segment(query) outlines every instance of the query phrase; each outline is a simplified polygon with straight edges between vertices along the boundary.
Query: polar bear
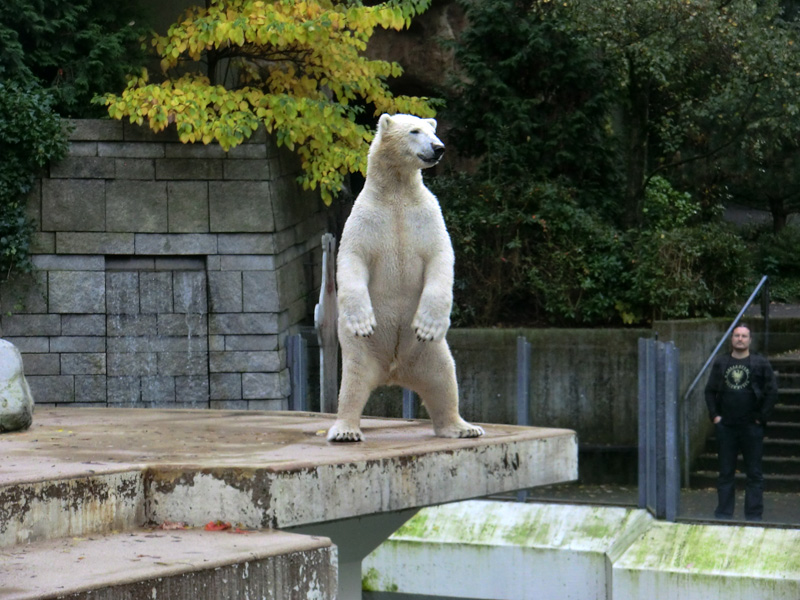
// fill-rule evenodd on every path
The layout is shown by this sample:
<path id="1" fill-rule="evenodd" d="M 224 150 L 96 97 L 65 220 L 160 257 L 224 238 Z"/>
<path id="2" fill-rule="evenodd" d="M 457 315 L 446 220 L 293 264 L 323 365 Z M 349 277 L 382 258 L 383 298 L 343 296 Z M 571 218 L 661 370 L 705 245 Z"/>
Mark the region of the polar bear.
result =
<path id="1" fill-rule="evenodd" d="M 364 437 L 360 428 L 360 417 L 372 391 L 380 385 L 400 385 L 416 392 L 428 410 L 436 435 L 442 437 L 476 437 L 485 434 L 482 428 L 465 422 L 459 415 L 455 364 L 445 338 L 450 323 L 454 261 L 453 249 L 437 199 L 423 184 L 421 169 L 438 164 L 445 147 L 435 134 L 436 121 L 408 115 L 383 115 L 369 149 L 366 182 L 345 225 L 337 258 L 338 313 L 338 335 L 341 346 L 343 371 L 337 418 L 327 435 L 328 441 L 347 442 L 363 441 Z"/>

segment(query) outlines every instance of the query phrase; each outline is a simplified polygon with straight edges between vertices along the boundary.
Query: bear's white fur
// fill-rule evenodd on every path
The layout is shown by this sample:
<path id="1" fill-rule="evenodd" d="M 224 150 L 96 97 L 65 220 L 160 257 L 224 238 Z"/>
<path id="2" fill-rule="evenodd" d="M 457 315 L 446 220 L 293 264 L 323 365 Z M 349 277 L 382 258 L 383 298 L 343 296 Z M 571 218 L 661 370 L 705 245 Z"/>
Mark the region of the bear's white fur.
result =
<path id="1" fill-rule="evenodd" d="M 360 418 L 371 392 L 380 385 L 399 385 L 415 391 L 424 403 L 432 420 L 436 435 L 442 437 L 476 437 L 484 434 L 483 428 L 466 423 L 459 415 L 455 364 L 445 338 L 449 326 L 452 301 L 454 254 L 437 199 L 423 184 L 421 170 L 439 162 L 445 147 L 435 134 L 436 121 L 408 115 L 384 115 L 379 120 L 377 133 L 369 149 L 366 182 L 344 227 L 337 260 L 338 310 L 338 333 L 342 351 L 343 370 L 337 419 L 327 435 L 329 441 L 362 441 Z"/>

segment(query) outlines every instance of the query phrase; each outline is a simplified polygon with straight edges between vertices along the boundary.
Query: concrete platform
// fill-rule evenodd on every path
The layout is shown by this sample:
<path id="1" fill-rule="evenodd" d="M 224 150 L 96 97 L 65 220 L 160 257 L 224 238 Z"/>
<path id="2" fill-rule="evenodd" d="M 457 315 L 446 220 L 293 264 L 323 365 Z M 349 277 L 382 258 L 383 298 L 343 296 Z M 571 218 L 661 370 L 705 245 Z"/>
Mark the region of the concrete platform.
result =
<path id="1" fill-rule="evenodd" d="M 65 538 L 0 550 L 1 575 L 0 596 L 3 600 L 37 600 L 53 598 L 116 600 L 123 598 L 145 598 L 171 600 L 193 600 L 197 598 L 267 598 L 278 600 L 333 597 L 337 588 L 336 551 L 329 540 L 274 531 L 234 533 L 196 530 L 178 531 L 144 530 L 82 538 Z"/>
<path id="2" fill-rule="evenodd" d="M 388 419 L 362 419 L 366 442 L 355 444 L 329 444 L 324 435 L 334 416 L 313 413 L 236 411 L 78 408 L 38 408 L 30 431 L 0 435 L 0 553 L 27 544 L 131 530 L 168 521 L 181 521 L 194 528 L 219 519 L 251 529 L 305 528 L 302 532 L 312 534 L 314 525 L 334 522 L 346 524 L 335 530 L 335 542 L 340 548 L 363 535 L 357 528 L 374 529 L 383 514 L 395 528 L 418 508 L 577 479 L 577 439 L 574 431 L 486 424 L 484 438 L 458 440 L 435 438 L 429 422 Z M 371 548 L 345 553 L 355 568 Z M 7 588 L 6 571 L 0 571 L 0 589 Z M 360 583 L 360 571 L 345 578 Z"/>

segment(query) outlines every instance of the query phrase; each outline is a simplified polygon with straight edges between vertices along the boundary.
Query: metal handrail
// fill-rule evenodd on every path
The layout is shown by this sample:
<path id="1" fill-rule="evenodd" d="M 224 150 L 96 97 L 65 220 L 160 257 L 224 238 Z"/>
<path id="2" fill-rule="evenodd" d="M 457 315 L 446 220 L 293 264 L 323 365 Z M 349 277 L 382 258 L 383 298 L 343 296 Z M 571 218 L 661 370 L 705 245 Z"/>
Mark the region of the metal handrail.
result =
<path id="1" fill-rule="evenodd" d="M 762 298 L 762 310 L 765 325 L 764 336 L 765 341 L 764 348 L 765 354 L 768 348 L 769 330 L 769 313 L 768 276 L 764 275 L 728 329 L 722 337 L 689 387 L 684 395 L 682 403 L 684 439 L 684 462 L 685 468 L 684 485 L 688 488 L 690 475 L 689 456 L 690 452 L 688 430 L 688 413 L 687 404 L 690 396 L 698 383 L 733 330 L 737 327 L 743 315 L 750 306 L 760 290 L 764 288 L 765 292 Z"/>

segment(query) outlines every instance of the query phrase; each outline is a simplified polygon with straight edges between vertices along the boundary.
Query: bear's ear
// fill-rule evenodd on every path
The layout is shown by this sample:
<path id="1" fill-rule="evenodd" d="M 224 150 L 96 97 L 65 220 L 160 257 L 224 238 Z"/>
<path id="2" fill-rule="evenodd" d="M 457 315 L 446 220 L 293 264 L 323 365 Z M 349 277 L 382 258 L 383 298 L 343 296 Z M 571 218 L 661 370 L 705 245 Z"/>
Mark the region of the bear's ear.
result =
<path id="1" fill-rule="evenodd" d="M 424 119 L 425 122 L 432 127 L 434 131 L 436 131 L 437 125 L 437 121 L 434 119 L 430 118 L 428 119 Z"/>
<path id="2" fill-rule="evenodd" d="M 378 126 L 378 132 L 384 131 L 388 131 L 392 123 L 392 119 L 390 115 L 383 113 L 379 119 Z"/>

